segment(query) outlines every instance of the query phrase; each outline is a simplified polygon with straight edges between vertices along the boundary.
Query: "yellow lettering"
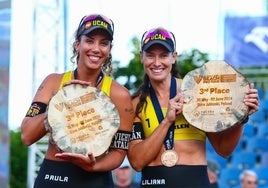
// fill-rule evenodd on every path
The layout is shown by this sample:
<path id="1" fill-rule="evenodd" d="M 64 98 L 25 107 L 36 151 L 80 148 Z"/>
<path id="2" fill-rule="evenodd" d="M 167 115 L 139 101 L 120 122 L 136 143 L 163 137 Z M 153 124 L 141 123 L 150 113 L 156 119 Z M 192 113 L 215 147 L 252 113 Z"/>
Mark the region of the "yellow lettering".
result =
<path id="1" fill-rule="evenodd" d="M 102 21 L 98 20 L 94 20 L 92 23 L 93 26 L 101 26 L 107 29 L 108 28 L 108 24 Z"/>
<path id="2" fill-rule="evenodd" d="M 163 35 L 159 34 L 155 34 L 152 38 L 151 36 L 151 40 L 166 40 L 166 39 Z"/>

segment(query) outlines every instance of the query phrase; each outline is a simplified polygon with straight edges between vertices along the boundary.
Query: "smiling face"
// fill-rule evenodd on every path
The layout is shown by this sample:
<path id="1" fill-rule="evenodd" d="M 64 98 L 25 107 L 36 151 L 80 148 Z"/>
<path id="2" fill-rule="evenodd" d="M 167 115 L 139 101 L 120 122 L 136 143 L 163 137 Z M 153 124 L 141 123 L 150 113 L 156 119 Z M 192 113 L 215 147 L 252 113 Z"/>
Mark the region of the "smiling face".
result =
<path id="1" fill-rule="evenodd" d="M 79 54 L 78 65 L 82 65 L 88 67 L 86 68 L 95 69 L 100 69 L 102 64 L 108 57 L 110 53 L 111 49 L 111 42 L 112 42 L 107 32 L 101 29 L 97 29 L 87 34 L 89 35 L 82 35 L 81 40 L 76 42 L 76 49 Z"/>
<path id="2" fill-rule="evenodd" d="M 169 77 L 172 68 L 172 64 L 174 64 L 176 60 L 176 52 L 170 52 L 162 45 L 158 44 L 154 44 L 149 48 L 145 51 L 142 52 L 141 57 L 142 62 L 144 66 L 144 69 L 147 74 L 150 78 L 151 81 L 155 81 L 159 82 L 163 81 Z"/>

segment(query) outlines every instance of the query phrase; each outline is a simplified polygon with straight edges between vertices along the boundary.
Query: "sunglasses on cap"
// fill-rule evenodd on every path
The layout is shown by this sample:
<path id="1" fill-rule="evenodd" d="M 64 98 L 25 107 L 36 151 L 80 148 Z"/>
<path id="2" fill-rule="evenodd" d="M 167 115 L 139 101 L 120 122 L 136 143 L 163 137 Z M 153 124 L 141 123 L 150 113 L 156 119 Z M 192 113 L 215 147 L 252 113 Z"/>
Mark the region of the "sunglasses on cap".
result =
<path id="1" fill-rule="evenodd" d="M 92 21 L 101 19 L 102 20 L 108 24 L 109 24 L 111 32 L 111 36 L 113 34 L 114 30 L 114 24 L 112 20 L 105 16 L 100 14 L 91 14 L 93 15 L 84 16 L 81 20 L 79 24 L 78 34 L 81 35 L 82 32 L 83 34 L 83 31 L 87 29 L 85 26 L 88 22 L 92 22 Z"/>
<path id="2" fill-rule="evenodd" d="M 161 28 L 155 28 L 145 32 L 142 36 L 141 45 L 143 49 L 144 44 L 145 46 L 146 44 L 149 40 L 153 40 L 152 37 L 153 37 L 157 34 L 159 34 L 166 39 L 169 39 L 172 43 L 172 47 L 175 51 L 176 47 L 176 42 L 175 37 L 173 33 L 165 29 Z"/>

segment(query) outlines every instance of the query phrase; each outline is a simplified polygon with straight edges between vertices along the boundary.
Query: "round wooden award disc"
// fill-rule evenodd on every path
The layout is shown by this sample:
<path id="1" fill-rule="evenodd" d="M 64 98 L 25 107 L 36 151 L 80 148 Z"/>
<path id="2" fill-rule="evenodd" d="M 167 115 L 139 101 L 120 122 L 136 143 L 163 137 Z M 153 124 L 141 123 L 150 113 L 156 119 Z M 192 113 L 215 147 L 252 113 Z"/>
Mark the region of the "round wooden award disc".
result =
<path id="1" fill-rule="evenodd" d="M 170 167 L 175 166 L 178 160 L 178 156 L 176 152 L 174 150 L 170 149 L 171 150 L 166 150 L 162 153 L 161 157 L 161 161 L 164 166 Z"/>
<path id="2" fill-rule="evenodd" d="M 48 114 L 47 121 L 51 129 L 51 135 L 53 140 L 60 150 L 67 152 L 86 154 L 91 151 L 96 156 L 103 154 L 109 147 L 114 136 L 118 129 L 120 122 L 119 114 L 117 108 L 108 96 L 103 92 L 95 87 L 85 86 L 78 84 L 71 84 L 60 89 L 51 99 L 48 106 Z"/>
<path id="3" fill-rule="evenodd" d="M 183 114 L 187 121 L 194 126 L 206 132 L 220 132 L 238 124 L 248 115 L 248 107 L 243 102 L 244 97 L 249 88 L 249 83 L 243 75 L 236 70 L 230 65 L 224 61 L 217 60 L 215 61 L 210 61 L 198 68 L 189 72 L 184 78 L 181 86 L 182 94 L 187 102 L 183 107 Z"/>

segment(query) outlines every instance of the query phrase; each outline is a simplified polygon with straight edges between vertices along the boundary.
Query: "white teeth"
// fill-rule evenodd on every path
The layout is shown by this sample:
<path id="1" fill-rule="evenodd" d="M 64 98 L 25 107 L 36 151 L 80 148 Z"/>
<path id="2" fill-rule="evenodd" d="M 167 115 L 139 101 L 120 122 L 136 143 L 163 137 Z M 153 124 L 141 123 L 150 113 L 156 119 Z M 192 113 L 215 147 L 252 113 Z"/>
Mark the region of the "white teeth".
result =
<path id="1" fill-rule="evenodd" d="M 101 58 L 94 56 L 89 56 L 90 60 L 95 61 L 97 61 Z"/>
<path id="2" fill-rule="evenodd" d="M 158 73 L 162 71 L 162 69 L 152 69 L 153 72 Z"/>

